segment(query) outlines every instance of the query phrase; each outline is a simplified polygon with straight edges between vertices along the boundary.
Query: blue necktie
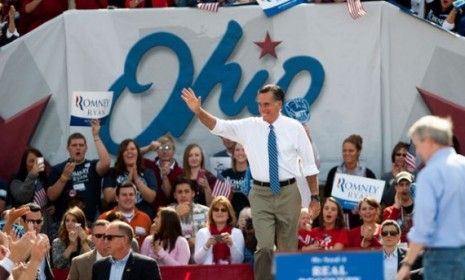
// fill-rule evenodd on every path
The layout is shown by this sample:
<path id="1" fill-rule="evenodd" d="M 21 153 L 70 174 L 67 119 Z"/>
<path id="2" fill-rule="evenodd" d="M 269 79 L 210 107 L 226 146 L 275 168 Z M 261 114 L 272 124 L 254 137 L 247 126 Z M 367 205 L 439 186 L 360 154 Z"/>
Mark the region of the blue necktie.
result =
<path id="1" fill-rule="evenodd" d="M 269 166 L 269 176 L 271 189 L 274 194 L 276 194 L 280 192 L 279 176 L 278 169 L 278 155 L 276 139 L 276 135 L 274 131 L 274 128 L 271 124 L 269 127 L 270 129 L 268 137 L 268 144 Z"/>

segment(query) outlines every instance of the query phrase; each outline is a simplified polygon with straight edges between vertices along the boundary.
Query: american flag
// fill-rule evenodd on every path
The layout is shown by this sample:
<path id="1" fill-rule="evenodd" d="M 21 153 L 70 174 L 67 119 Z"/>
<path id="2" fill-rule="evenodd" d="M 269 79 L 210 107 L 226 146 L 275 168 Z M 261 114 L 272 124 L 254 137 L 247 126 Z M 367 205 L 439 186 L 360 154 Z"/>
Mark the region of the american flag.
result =
<path id="1" fill-rule="evenodd" d="M 197 4 L 197 8 L 211 12 L 218 12 L 219 4 L 221 3 L 215 2 L 209 2 L 207 3 L 199 3 Z"/>
<path id="2" fill-rule="evenodd" d="M 367 14 L 363 6 L 362 5 L 360 0 L 347 0 L 347 4 L 349 12 L 349 13 L 354 20 Z"/>
<path id="3" fill-rule="evenodd" d="M 34 196 L 33 201 L 38 204 L 41 208 L 45 207 L 47 205 L 48 201 L 47 195 L 44 188 L 42 186 L 39 190 L 38 188 L 34 193 Z"/>
<path id="4" fill-rule="evenodd" d="M 212 191 L 212 195 L 213 197 L 222 196 L 228 197 L 230 195 L 232 188 L 232 187 L 231 183 L 227 180 L 225 180 L 217 179 L 214 186 Z"/>
<path id="5" fill-rule="evenodd" d="M 412 173 L 416 170 L 417 166 L 416 165 L 416 152 L 415 145 L 410 140 L 409 148 L 407 152 L 406 161 L 406 167 L 408 172 Z"/>

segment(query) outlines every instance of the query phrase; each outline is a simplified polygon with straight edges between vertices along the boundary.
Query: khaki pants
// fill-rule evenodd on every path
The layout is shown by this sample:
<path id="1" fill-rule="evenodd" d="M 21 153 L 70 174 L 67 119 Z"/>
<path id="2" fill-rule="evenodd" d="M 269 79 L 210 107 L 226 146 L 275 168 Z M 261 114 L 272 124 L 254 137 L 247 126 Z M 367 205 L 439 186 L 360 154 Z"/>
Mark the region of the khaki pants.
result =
<path id="1" fill-rule="evenodd" d="M 297 237 L 298 223 L 301 205 L 301 195 L 295 182 L 293 184 L 282 187 L 280 193 L 276 195 L 273 194 L 270 187 L 266 187 L 254 185 L 249 195 L 249 199 L 251 206 L 253 224 L 257 241 L 257 250 L 255 253 L 255 261 L 254 270 L 255 280 L 266 280 L 273 279 L 271 267 L 272 263 L 273 253 L 275 242 L 278 250 L 283 251 L 292 251 L 297 249 L 298 239 Z"/>

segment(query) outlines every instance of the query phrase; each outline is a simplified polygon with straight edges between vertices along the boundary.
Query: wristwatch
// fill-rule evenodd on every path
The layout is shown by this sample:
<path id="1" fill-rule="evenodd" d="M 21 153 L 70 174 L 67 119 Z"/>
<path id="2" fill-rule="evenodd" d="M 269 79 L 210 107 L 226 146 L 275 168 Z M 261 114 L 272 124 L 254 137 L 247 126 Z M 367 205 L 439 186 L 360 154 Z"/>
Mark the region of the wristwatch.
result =
<path id="1" fill-rule="evenodd" d="M 320 197 L 317 193 L 316 195 L 311 195 L 311 200 L 315 200 L 319 202 L 320 202 Z"/>

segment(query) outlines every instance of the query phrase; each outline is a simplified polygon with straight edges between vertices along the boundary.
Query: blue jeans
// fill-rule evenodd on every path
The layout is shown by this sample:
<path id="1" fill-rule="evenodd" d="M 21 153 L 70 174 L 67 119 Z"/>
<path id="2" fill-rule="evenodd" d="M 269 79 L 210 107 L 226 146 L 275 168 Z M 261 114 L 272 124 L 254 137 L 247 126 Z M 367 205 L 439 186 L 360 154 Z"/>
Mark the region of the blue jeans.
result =
<path id="1" fill-rule="evenodd" d="M 435 280 L 440 279 L 449 280 L 465 280 L 465 247 L 461 247 L 459 248 L 436 248 L 426 249 L 423 257 L 424 275 L 424 280 Z"/>

